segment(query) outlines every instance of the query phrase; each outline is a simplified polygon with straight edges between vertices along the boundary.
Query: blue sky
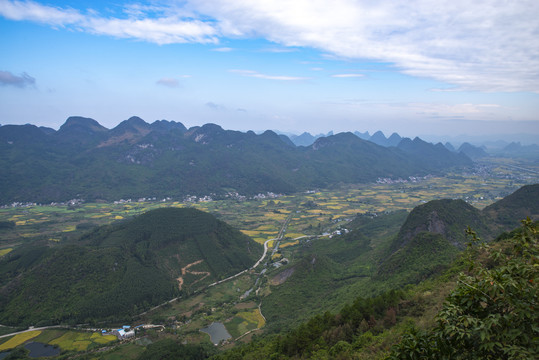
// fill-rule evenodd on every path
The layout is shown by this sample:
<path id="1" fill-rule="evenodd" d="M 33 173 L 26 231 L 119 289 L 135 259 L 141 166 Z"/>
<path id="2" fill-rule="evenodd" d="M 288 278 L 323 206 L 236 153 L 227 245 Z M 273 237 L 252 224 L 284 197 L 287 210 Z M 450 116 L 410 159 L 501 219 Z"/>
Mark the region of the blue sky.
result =
<path id="1" fill-rule="evenodd" d="M 539 134 L 539 8 L 538 1 L 430 1 L 274 0 L 230 1 L 222 0 L 105 2 L 101 1 L 0 1 L 0 125 L 30 123 L 57 128 L 71 115 L 92 117 L 110 129 L 134 114 L 150 122 L 160 119 L 180 121 L 189 127 L 213 121 L 227 129 L 248 130 L 276 129 L 287 132 L 370 131 L 398 132 L 403 136 L 457 134 L 477 135 L 526 133 Z"/>

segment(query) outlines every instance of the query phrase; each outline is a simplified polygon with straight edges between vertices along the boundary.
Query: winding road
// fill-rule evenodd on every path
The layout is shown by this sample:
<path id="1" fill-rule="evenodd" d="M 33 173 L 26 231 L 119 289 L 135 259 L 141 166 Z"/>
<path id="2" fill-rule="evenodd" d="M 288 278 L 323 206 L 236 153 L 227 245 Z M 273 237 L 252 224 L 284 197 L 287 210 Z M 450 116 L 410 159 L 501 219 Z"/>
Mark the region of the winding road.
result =
<path id="1" fill-rule="evenodd" d="M 292 211 L 288 217 L 287 217 L 280 230 L 277 238 L 269 239 L 264 242 L 264 250 L 262 255 L 260 258 L 253 266 L 227 278 L 210 284 L 206 288 L 208 288 L 217 285 L 235 278 L 245 273 L 250 270 L 255 269 L 265 258 L 267 254 L 268 250 L 268 243 L 271 241 L 277 241 L 277 243 L 273 249 L 272 255 L 277 251 L 281 241 L 284 235 L 292 217 L 293 212 Z M 66 325 L 57 325 L 53 326 L 49 326 L 36 328 L 29 328 L 29 329 L 13 333 L 2 335 L 0 335 L 0 339 L 1 338 L 7 337 L 31 331 L 42 330 L 53 328 L 66 328 Z M 138 316 L 142 316 L 167 304 L 169 304 L 181 298 L 181 296 L 167 301 L 148 310 L 138 315 Z M 182 269 L 182 274 L 184 269 L 187 271 L 187 268 L 196 264 L 192 263 Z M 205 289 L 204 288 L 195 292 L 196 293 L 201 291 Z M 259 313 L 263 316 L 261 311 Z M 260 304 L 259 303 L 259 311 L 260 309 Z"/>

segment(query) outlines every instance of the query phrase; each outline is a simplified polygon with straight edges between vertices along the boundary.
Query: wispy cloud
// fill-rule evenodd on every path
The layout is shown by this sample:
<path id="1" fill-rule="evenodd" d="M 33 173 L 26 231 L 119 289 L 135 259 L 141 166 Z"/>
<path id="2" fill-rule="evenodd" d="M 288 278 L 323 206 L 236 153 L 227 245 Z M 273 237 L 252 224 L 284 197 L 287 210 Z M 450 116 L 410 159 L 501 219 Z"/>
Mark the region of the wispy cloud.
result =
<path id="1" fill-rule="evenodd" d="M 496 91 L 524 91 L 539 92 L 539 2 L 534 0 L 510 1 L 500 0 L 435 2 L 428 0 L 382 0 L 375 2 L 367 0 L 282 0 L 260 1 L 191 0 L 152 3 L 160 6 L 125 6 L 123 17 L 105 17 L 97 13 L 44 5 L 34 1 L 20 1 L 0 0 L 0 15 L 10 20 L 27 20 L 96 34 L 135 39 L 160 44 L 183 43 L 218 43 L 221 38 L 228 37 L 236 39 L 264 38 L 278 45 L 280 49 L 307 47 L 314 48 L 332 57 L 363 61 L 380 61 L 394 66 L 397 70 L 412 76 L 432 78 L 455 86 L 463 90 Z M 269 78 L 261 73 L 246 76 Z"/>
<path id="2" fill-rule="evenodd" d="M 167 86 L 165 87 L 175 88 L 179 87 L 180 84 L 178 79 L 165 77 L 160 79 L 155 83 L 158 85 Z"/>
<path id="3" fill-rule="evenodd" d="M 353 78 L 364 77 L 364 75 L 363 74 L 351 73 L 347 73 L 343 74 L 336 74 L 332 75 L 332 77 L 337 78 Z"/>
<path id="4" fill-rule="evenodd" d="M 22 88 L 35 85 L 35 80 L 36 79 L 24 72 L 19 76 L 15 75 L 8 71 L 0 71 L 0 85 L 7 86 L 14 86 Z"/>
<path id="5" fill-rule="evenodd" d="M 227 47 L 218 47 L 220 48 L 216 48 L 212 49 L 212 51 L 219 52 L 230 52 L 234 50 L 233 48 Z"/>
<path id="6" fill-rule="evenodd" d="M 205 105 L 212 110 L 217 111 L 221 111 L 226 110 L 226 107 L 223 105 L 212 102 L 207 102 Z"/>
<path id="7" fill-rule="evenodd" d="M 126 7 L 125 12 L 128 16 L 127 18 L 104 17 L 95 12 L 84 14 L 77 10 L 69 8 L 65 8 L 43 5 L 33 1 L 17 1 L 1 0 L 0 5 L 0 15 L 10 20 L 25 20 L 48 24 L 55 27 L 68 27 L 74 30 L 122 38 L 129 38 L 161 44 L 182 43 L 217 43 L 217 30 L 212 24 L 186 16 L 185 12 L 178 9 L 172 12 L 170 8 L 135 6 Z"/>
<path id="8" fill-rule="evenodd" d="M 500 120 L 500 113 L 504 113 L 509 109 L 504 109 L 500 104 L 485 104 L 463 103 L 450 104 L 438 103 L 413 103 L 397 103 L 377 104 L 378 107 L 390 107 L 403 113 L 415 114 L 423 117 L 439 119 L 450 119 L 461 118 L 480 121 L 495 120 Z"/>
<path id="9" fill-rule="evenodd" d="M 0 14 L 6 18 L 13 20 L 23 20 L 62 26 L 79 23 L 84 21 L 84 16 L 76 10 L 72 9 L 67 9 L 42 5 L 32 1 L 0 1 Z"/>
<path id="10" fill-rule="evenodd" d="M 273 75 L 263 74 L 255 71 L 249 70 L 241 70 L 233 69 L 228 71 L 230 71 L 230 72 L 242 75 L 243 76 L 256 78 L 269 80 L 288 81 L 298 81 L 311 79 L 307 77 L 290 76 L 284 75 Z"/>
<path id="11" fill-rule="evenodd" d="M 266 48 L 260 49 L 261 52 L 276 53 L 289 53 L 298 51 L 298 49 L 297 48 L 283 47 L 268 47 Z"/>

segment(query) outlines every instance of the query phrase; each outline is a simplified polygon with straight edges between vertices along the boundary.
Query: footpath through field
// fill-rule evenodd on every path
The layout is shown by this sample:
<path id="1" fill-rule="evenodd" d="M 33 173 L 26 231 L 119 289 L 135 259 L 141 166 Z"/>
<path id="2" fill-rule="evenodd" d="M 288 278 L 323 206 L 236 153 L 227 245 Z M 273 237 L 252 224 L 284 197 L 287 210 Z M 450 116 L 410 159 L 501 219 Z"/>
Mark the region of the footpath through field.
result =
<path id="1" fill-rule="evenodd" d="M 24 333 L 32 331 L 39 331 L 54 328 L 67 328 L 67 326 L 63 325 L 55 325 L 53 326 L 38 327 L 38 328 L 31 327 L 28 329 L 12 333 L 3 335 L 0 335 L 0 338 L 8 337 Z"/>

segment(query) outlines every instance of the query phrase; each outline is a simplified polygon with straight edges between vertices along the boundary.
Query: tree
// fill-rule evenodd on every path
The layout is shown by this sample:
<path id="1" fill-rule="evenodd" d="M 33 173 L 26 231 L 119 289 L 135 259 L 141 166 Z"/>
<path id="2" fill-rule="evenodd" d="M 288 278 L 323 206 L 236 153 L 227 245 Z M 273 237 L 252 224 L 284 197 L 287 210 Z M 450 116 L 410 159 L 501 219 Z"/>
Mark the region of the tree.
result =
<path id="1" fill-rule="evenodd" d="M 513 232 L 509 238 L 490 246 L 485 244 L 474 246 L 479 240 L 474 232 L 468 229 L 467 233 L 473 238 L 468 248 L 468 272 L 460 274 L 456 288 L 447 299 L 437 317 L 437 326 L 428 332 L 420 332 L 415 329 L 404 335 L 400 343 L 394 347 L 389 359 L 413 359 L 426 358 L 449 359 L 526 359 L 539 358 L 539 316 L 538 303 L 539 257 L 538 224 L 533 224 L 529 218 L 523 221 L 523 227 Z"/>

